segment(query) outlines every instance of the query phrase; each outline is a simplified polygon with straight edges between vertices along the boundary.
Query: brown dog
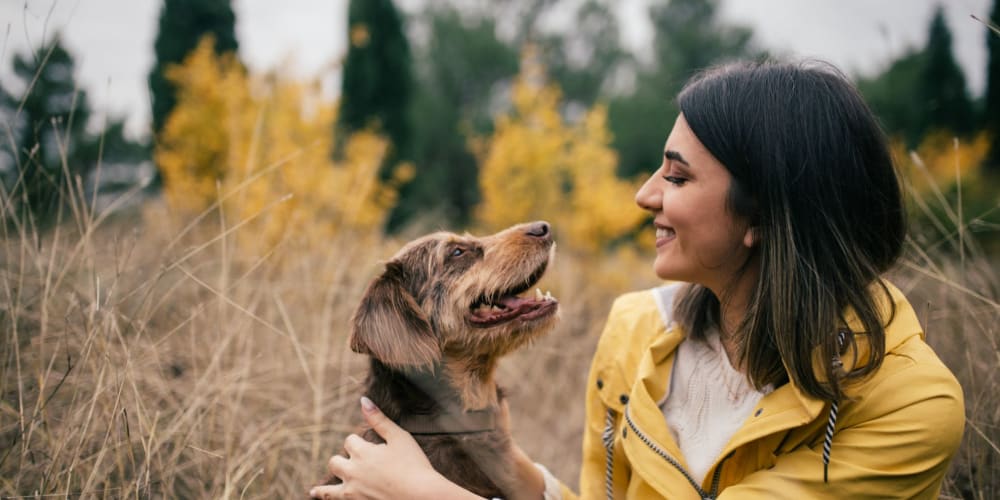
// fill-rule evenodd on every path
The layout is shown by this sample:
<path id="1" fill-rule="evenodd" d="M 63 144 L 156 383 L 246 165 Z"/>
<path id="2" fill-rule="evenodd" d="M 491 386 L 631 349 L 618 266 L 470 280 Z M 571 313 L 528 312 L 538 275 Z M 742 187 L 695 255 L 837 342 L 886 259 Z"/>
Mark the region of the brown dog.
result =
<path id="1" fill-rule="evenodd" d="M 365 393 L 387 416 L 412 433 L 437 471 L 452 481 L 483 497 L 511 497 L 513 476 L 509 430 L 497 425 L 497 410 L 504 396 L 493 379 L 499 358 L 551 329 L 558 315 L 558 301 L 534 287 L 545 271 L 555 247 L 547 222 L 518 225 L 491 236 L 479 238 L 439 232 L 406 244 L 385 266 L 385 271 L 369 285 L 353 319 L 352 350 L 372 356 Z M 370 428 L 363 435 L 369 441 L 382 442 Z"/>

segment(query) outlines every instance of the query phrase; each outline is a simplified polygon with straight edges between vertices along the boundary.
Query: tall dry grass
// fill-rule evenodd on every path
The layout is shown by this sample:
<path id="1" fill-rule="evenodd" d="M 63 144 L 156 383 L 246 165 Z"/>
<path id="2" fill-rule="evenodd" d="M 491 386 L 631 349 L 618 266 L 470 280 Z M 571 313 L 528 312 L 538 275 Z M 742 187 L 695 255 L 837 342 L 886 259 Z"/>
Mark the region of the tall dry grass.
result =
<path id="1" fill-rule="evenodd" d="M 0 497 L 271 498 L 299 495 L 323 477 L 325 460 L 358 424 L 357 398 L 365 360 L 347 349 L 348 319 L 368 281 L 401 243 L 377 235 L 343 234 L 319 247 L 301 246 L 293 235 L 263 256 L 241 248 L 253 235 L 241 234 L 240 222 L 227 225 L 216 209 L 186 226 L 174 223 L 159 202 L 150 202 L 142 212 L 103 218 L 89 212 L 83 200 L 75 199 L 64 223 L 41 235 L 23 220 L 6 227 L 0 246 L 0 319 L 3 329 L 0 358 Z M 579 389 L 589 363 L 589 354 L 616 287 L 647 286 L 624 277 L 643 275 L 615 267 L 615 262 L 583 263 L 564 253 L 542 284 L 564 299 L 564 320 L 556 333 L 501 366 L 502 377 L 512 393 L 518 435 L 528 450 L 569 480 L 574 472 L 581 424 Z M 549 381 L 538 396 L 539 380 Z"/>
<path id="2" fill-rule="evenodd" d="M 365 360 L 347 349 L 348 319 L 368 280 L 401 243 L 375 234 L 344 233 L 318 246 L 302 245 L 293 234 L 272 250 L 256 255 L 240 221 L 227 222 L 217 208 L 186 224 L 177 224 L 157 201 L 147 203 L 141 212 L 106 217 L 90 211 L 83 197 L 75 196 L 62 224 L 42 234 L 24 220 L 3 227 L 0 255 L 0 497 L 173 498 L 282 498 L 300 496 L 323 475 L 324 463 L 358 422 L 357 397 Z M 964 384 L 968 412 L 966 437 L 944 489 L 945 497 L 988 499 L 1000 496 L 997 376 L 1000 357 L 997 347 L 999 318 L 997 256 L 981 250 L 960 221 L 971 220 L 943 196 L 918 200 L 921 204 L 946 203 L 942 228 L 952 216 L 958 231 L 920 233 L 908 245 L 907 257 L 892 277 L 917 306 L 931 343 Z M 530 348 L 512 355 L 501 367 L 500 379 L 511 391 L 515 438 L 533 458 L 548 465 L 562 480 L 575 485 L 583 421 L 583 386 L 594 345 L 613 297 L 622 291 L 656 285 L 646 257 L 625 252 L 603 257 L 583 257 L 564 247 L 542 286 L 551 289 L 563 304 L 563 320 L 556 330 Z"/>

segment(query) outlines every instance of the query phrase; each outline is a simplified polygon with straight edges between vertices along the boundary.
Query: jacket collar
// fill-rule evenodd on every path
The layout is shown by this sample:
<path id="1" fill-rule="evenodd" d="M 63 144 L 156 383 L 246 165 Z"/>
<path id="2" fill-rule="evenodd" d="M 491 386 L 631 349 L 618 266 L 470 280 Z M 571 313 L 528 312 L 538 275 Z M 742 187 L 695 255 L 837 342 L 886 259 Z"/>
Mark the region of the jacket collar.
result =
<path id="1" fill-rule="evenodd" d="M 892 352 L 909 339 L 915 336 L 923 337 L 923 333 L 915 312 L 901 291 L 889 282 L 882 280 L 891 295 L 886 298 L 878 283 L 871 286 L 881 318 L 892 317 L 892 321 L 886 326 L 885 352 Z M 665 288 L 678 286 L 675 284 L 653 290 L 651 296 L 656 307 L 648 308 L 646 312 L 650 317 L 639 322 L 639 325 L 648 326 L 656 330 L 646 347 L 655 364 L 660 364 L 675 352 L 678 345 L 688 334 L 674 321 L 666 322 L 668 317 L 664 313 L 664 306 L 659 299 L 662 295 Z M 801 390 L 794 381 L 790 381 L 765 397 L 770 400 L 785 400 L 789 404 L 796 401 L 804 419 L 812 419 L 819 415 L 826 403 L 810 396 Z M 848 350 L 842 358 L 845 369 L 850 370 L 858 367 L 853 364 L 855 359 L 861 360 L 866 359 L 869 346 L 866 335 L 858 335 L 856 344 L 858 357 L 854 357 L 854 350 Z M 863 325 L 853 309 L 849 309 L 844 312 L 848 328 L 856 333 L 864 330 Z M 620 357 L 608 359 L 617 368 L 621 368 L 623 363 L 630 363 L 624 360 L 624 351 Z M 818 350 L 812 363 L 818 374 L 823 373 Z"/>

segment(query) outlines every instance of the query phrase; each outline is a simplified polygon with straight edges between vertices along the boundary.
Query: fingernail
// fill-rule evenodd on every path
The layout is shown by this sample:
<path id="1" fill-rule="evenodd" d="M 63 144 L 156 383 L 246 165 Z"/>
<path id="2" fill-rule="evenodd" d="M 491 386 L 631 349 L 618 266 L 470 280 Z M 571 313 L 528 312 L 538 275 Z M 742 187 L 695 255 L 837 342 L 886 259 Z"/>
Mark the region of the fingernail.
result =
<path id="1" fill-rule="evenodd" d="M 315 498 L 317 496 L 316 493 L 316 488 L 314 488 L 309 491 L 309 495 L 311 498 Z"/>
<path id="2" fill-rule="evenodd" d="M 363 411 L 369 414 L 377 411 L 377 408 L 373 402 L 369 398 L 362 396 L 360 400 L 361 406 Z"/>

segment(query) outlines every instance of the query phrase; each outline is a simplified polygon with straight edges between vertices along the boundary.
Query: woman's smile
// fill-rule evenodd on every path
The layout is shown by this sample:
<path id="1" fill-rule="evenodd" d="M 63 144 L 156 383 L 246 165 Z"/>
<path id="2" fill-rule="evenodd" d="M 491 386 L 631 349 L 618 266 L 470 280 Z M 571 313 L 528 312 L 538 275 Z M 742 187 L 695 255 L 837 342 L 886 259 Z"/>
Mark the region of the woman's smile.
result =
<path id="1" fill-rule="evenodd" d="M 667 244 L 676 238 L 676 233 L 672 228 L 656 225 L 656 247 L 658 249 Z"/>
<path id="2" fill-rule="evenodd" d="M 654 219 L 656 254 L 654 269 L 659 277 L 666 280 L 693 282 L 721 291 L 749 258 L 752 241 L 748 236 L 749 224 L 745 217 L 732 214 L 727 205 L 733 176 L 700 142 L 690 129 L 683 115 L 679 115 L 664 147 L 662 163 L 635 195 L 637 204 L 652 214 Z"/>

